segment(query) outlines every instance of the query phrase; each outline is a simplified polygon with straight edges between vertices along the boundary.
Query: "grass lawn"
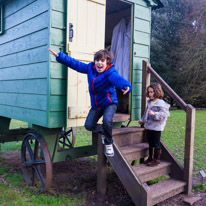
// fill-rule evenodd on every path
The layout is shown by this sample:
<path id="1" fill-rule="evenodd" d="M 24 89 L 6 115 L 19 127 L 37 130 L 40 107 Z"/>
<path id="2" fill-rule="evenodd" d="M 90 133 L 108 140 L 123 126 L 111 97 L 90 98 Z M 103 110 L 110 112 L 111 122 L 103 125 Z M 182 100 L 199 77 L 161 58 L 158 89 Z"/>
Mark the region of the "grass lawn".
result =
<path id="1" fill-rule="evenodd" d="M 1 205 L 62 205 L 68 205 L 75 206 L 84 204 L 86 197 L 84 193 L 82 194 L 70 197 L 70 196 L 48 194 L 35 195 L 29 187 L 25 186 L 23 179 L 23 175 L 19 174 L 15 174 L 15 168 L 8 168 L 0 166 L 0 199 Z M 171 111 L 171 115 L 168 120 L 166 127 L 162 134 L 162 140 L 172 152 L 177 159 L 183 164 L 184 152 L 185 126 L 185 112 L 180 110 Z M 201 169 L 206 170 L 206 160 L 205 156 L 206 140 L 206 111 L 196 111 L 195 135 L 194 158 L 194 174 L 197 174 Z M 91 133 L 87 131 L 82 127 L 78 127 L 80 128 L 76 128 L 76 146 L 88 145 L 91 144 Z M 13 142 L 11 143 L 7 143 L 1 144 L 1 151 L 4 152 L 10 150 L 20 150 L 21 146 L 21 142 Z M 12 120 L 11 127 L 12 128 L 24 127 L 28 124 L 16 120 Z M 131 122 L 130 126 L 135 126 L 139 125 L 135 122 Z M 2 158 L 0 154 L 0 163 L 3 157 Z M 9 170 L 13 172 L 10 173 L 6 172 Z"/>

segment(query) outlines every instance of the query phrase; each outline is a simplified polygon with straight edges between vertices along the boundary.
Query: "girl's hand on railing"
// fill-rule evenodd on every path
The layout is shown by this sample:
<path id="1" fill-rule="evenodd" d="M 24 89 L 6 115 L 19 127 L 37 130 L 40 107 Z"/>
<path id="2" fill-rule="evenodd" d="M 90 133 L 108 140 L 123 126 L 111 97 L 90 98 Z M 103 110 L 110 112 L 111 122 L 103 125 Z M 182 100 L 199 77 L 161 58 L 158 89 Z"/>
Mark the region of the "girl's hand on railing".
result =
<path id="1" fill-rule="evenodd" d="M 139 124 L 142 125 L 143 125 L 143 122 L 142 121 L 138 121 Z"/>

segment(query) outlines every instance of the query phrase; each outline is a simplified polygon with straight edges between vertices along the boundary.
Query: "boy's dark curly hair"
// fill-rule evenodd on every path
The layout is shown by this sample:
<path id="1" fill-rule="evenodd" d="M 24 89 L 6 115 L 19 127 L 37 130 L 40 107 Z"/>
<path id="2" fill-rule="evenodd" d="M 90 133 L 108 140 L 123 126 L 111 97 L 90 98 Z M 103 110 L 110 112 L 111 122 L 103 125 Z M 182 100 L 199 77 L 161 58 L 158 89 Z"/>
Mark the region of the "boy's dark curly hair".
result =
<path id="1" fill-rule="evenodd" d="M 162 99 L 164 95 L 164 93 L 160 84 L 158 83 L 151 83 L 147 88 L 147 97 L 149 97 L 149 88 L 152 88 L 154 92 L 154 97 L 157 98 Z"/>
<path id="2" fill-rule="evenodd" d="M 94 55 L 94 62 L 95 60 L 106 59 L 107 63 L 107 65 L 110 65 L 112 63 L 113 59 L 113 54 L 109 51 L 105 49 L 106 50 L 101 50 L 97 51 Z"/>

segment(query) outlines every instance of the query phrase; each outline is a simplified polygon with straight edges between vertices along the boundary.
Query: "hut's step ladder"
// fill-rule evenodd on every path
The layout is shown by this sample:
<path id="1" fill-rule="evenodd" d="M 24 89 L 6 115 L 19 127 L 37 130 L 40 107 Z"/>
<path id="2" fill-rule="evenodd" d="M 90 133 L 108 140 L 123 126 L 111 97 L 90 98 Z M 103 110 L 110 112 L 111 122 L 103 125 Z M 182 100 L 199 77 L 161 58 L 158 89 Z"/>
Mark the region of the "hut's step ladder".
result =
<path id="1" fill-rule="evenodd" d="M 142 128 L 135 127 L 137 128 L 122 128 L 113 130 L 114 145 L 114 149 L 115 153 L 114 157 L 108 157 L 107 159 L 126 189 L 135 204 L 136 205 L 147 206 L 154 205 L 167 199 L 180 193 L 184 192 L 186 183 L 183 180 L 183 168 L 171 154 L 164 144 L 162 142 L 162 149 L 161 162 L 158 166 L 150 167 L 142 163 L 132 166 L 132 162 L 139 160 L 141 162 L 144 158 L 148 156 L 148 144 L 146 140 L 145 134 L 145 130 Z M 151 185 L 147 183 L 148 181 L 163 176 L 165 176 L 164 180 Z"/>

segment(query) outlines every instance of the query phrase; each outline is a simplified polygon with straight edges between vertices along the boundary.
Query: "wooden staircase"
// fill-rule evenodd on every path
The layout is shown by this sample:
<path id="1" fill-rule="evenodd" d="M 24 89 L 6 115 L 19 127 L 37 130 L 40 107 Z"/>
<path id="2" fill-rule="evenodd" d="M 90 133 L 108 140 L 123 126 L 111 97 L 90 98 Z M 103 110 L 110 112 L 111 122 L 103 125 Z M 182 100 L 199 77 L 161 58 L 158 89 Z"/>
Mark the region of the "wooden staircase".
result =
<path id="1" fill-rule="evenodd" d="M 142 163 L 136 165 L 136 161 L 143 162 L 143 159 L 148 156 L 148 145 L 146 137 L 144 128 L 133 127 L 127 128 L 113 129 L 114 149 L 115 154 L 114 157 L 107 157 L 107 159 L 121 181 L 133 201 L 135 205 L 142 206 L 150 206 L 154 205 L 180 193 L 185 191 L 186 182 L 183 181 L 183 168 L 173 156 L 163 143 L 161 142 L 162 149 L 161 162 L 158 166 L 154 167 L 149 167 Z M 101 142 L 101 135 L 99 135 L 98 146 L 98 192 L 102 193 L 102 194 L 106 192 L 106 162 L 106 158 L 104 154 L 104 147 Z M 166 179 L 160 182 L 150 185 L 147 183 L 148 181 L 161 176 L 166 176 Z M 132 167 L 132 165 L 135 161 L 135 163 Z"/>

